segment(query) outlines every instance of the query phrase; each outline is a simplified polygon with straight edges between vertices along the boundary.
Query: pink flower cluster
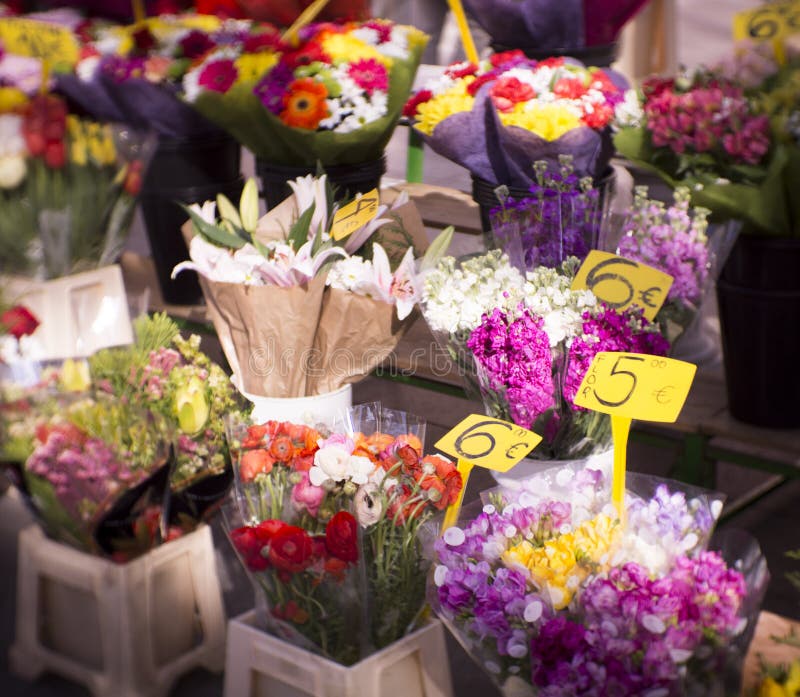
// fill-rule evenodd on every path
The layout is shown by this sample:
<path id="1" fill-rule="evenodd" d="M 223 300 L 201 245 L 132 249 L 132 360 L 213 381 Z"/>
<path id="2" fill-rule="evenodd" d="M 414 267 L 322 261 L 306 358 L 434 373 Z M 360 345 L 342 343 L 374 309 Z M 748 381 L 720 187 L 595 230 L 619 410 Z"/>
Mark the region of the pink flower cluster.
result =
<path id="1" fill-rule="evenodd" d="M 751 107 L 741 88 L 722 82 L 694 87 L 685 92 L 679 92 L 670 81 L 651 81 L 644 86 L 647 97 L 644 110 L 654 147 L 667 147 L 677 154 L 687 153 L 692 154 L 716 151 L 729 157 L 736 163 L 755 165 L 761 162 L 770 147 L 769 122 L 767 116 L 753 114 Z"/>

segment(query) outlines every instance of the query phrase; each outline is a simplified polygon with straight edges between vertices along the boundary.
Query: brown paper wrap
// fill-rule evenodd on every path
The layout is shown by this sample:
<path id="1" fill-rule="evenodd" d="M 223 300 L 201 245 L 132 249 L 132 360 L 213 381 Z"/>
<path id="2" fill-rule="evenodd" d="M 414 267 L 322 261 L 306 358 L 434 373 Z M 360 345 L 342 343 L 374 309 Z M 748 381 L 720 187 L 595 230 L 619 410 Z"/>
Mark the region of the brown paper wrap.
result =
<path id="1" fill-rule="evenodd" d="M 390 356 L 400 339 L 415 317 L 413 311 L 403 322 L 397 319 L 394 305 L 338 289 L 328 288 L 323 299 L 321 316 L 314 344 L 314 360 L 309 368 L 308 394 L 321 394 L 339 389 L 349 383 L 356 382 L 369 374 Z"/>
<path id="2" fill-rule="evenodd" d="M 252 286 L 211 281 L 200 276 L 200 282 L 214 326 L 227 359 L 243 390 L 253 395 L 269 397 L 299 397 L 311 394 L 307 390 L 308 366 L 312 358 L 311 349 L 320 319 L 325 282 L 325 277 L 316 277 L 306 286 L 283 288 L 268 286 Z"/>

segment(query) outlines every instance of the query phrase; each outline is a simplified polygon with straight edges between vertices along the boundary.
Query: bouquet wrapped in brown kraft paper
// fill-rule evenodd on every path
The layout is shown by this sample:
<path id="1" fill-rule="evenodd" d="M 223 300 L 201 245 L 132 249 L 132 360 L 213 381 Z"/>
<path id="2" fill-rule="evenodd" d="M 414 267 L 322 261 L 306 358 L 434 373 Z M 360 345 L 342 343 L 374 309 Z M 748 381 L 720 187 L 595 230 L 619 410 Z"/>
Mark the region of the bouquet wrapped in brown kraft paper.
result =
<path id="1" fill-rule="evenodd" d="M 190 217 L 185 227 L 191 260 L 176 267 L 174 274 L 186 269 L 197 271 L 220 342 L 234 374 L 234 383 L 250 401 L 308 397 L 333 393 L 369 374 L 390 355 L 413 318 L 421 287 L 421 277 L 445 252 L 453 233 L 448 228 L 430 247 L 417 209 L 403 193 L 389 206 L 380 204 L 377 190 L 336 204 L 324 175 L 303 177 L 289 183 L 294 194 L 258 221 L 256 184 L 252 180 L 247 183 L 238 209 L 221 194 L 216 201 L 185 208 Z M 424 259 L 415 256 L 427 250 Z"/>

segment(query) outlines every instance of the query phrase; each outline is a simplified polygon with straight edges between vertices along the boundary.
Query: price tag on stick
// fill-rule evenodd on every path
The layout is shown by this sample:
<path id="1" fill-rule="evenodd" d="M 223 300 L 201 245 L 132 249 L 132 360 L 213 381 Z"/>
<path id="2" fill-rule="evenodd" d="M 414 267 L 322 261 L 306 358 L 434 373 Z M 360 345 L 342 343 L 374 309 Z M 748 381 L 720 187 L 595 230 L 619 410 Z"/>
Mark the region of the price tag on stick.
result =
<path id="1" fill-rule="evenodd" d="M 641 307 L 646 318 L 652 321 L 666 299 L 673 282 L 672 277 L 652 267 L 606 252 L 592 250 L 587 256 L 577 273 L 571 286 L 572 290 L 590 290 L 603 302 L 615 310 L 624 310 L 634 305 Z"/>
<path id="2" fill-rule="evenodd" d="M 790 2 L 772 2 L 764 3 L 759 6 L 736 14 L 733 19 L 733 37 L 735 41 L 748 40 L 759 42 L 768 41 L 772 43 L 776 58 L 782 63 L 785 61 L 785 51 L 784 40 L 791 35 L 800 32 L 800 0 L 794 0 Z"/>
<path id="3" fill-rule="evenodd" d="M 463 420 L 435 444 L 435 448 L 458 459 L 458 470 L 462 478 L 462 487 L 458 500 L 447 509 L 442 529 L 445 530 L 456 522 L 470 473 L 475 465 L 503 473 L 508 471 L 513 467 L 541 442 L 542 438 L 535 433 L 512 423 L 484 415 L 473 414 Z"/>
<path id="4" fill-rule="evenodd" d="M 333 239 L 338 241 L 345 238 L 369 222 L 376 214 L 379 202 L 379 194 L 376 188 L 352 201 L 336 211 L 331 227 L 331 235 Z"/>
<path id="5" fill-rule="evenodd" d="M 659 422 L 675 422 L 689 393 L 696 371 L 695 365 L 678 360 L 645 354 L 618 352 L 600 352 L 595 357 L 581 383 L 574 401 L 576 405 L 592 410 L 611 415 L 612 433 L 614 444 L 614 464 L 612 490 L 612 499 L 622 517 L 624 505 L 627 442 L 632 419 Z"/>

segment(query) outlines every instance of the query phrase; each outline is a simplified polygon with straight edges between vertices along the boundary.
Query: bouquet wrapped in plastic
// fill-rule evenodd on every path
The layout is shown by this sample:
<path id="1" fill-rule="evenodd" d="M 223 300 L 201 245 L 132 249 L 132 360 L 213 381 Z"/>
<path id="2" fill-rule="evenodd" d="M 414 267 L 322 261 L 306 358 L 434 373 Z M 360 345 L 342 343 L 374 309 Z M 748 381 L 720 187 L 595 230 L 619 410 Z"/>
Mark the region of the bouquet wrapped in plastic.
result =
<path id="1" fill-rule="evenodd" d="M 574 172 L 570 156 L 561 156 L 559 171 L 552 171 L 544 160 L 535 162 L 533 168 L 537 179 L 524 198 L 507 197 L 500 201 L 500 206 L 490 211 L 490 223 L 493 246 L 505 250 L 512 264 L 524 272 L 539 266 L 557 267 L 569 257 L 575 257 L 582 261 L 591 250 L 598 247 L 604 210 L 611 199 L 606 190 L 610 181 L 596 188 L 589 177 L 579 178 Z"/>
<path id="2" fill-rule="evenodd" d="M 64 100 L 50 93 L 29 97 L 18 87 L 3 87 L 4 100 L 0 108 L 0 128 L 3 134 L 0 158 L 0 272 L 53 278 L 113 263 L 122 250 L 146 168 L 154 148 L 154 140 L 149 136 L 122 126 L 91 121 L 70 112 Z"/>
<path id="3" fill-rule="evenodd" d="M 701 305 L 709 289 L 718 276 L 736 238 L 737 230 L 718 226 L 709 227 L 707 217 L 710 211 L 697 207 L 690 209 L 690 191 L 685 187 L 675 188 L 673 205 L 668 207 L 661 202 L 647 199 L 647 187 L 637 187 L 632 208 L 625 214 L 616 251 L 620 256 L 646 264 L 672 276 L 673 280 L 667 299 L 654 320 L 661 325 L 667 339 L 673 345 L 698 317 Z"/>
<path id="4" fill-rule="evenodd" d="M 318 162 L 325 166 L 358 164 L 380 160 L 410 92 L 427 36 L 412 27 L 396 25 L 386 20 L 370 20 L 362 23 L 323 23 L 307 25 L 300 32 L 298 45 L 272 42 L 270 62 L 262 64 L 255 70 L 238 56 L 238 48 L 223 47 L 210 53 L 183 77 L 185 99 L 207 118 L 229 132 L 260 159 L 271 164 L 316 169 Z"/>
<path id="5" fill-rule="evenodd" d="M 436 565 L 429 597 L 434 608 L 469 653 L 509 695 L 739 695 L 741 664 L 752 636 L 768 578 L 765 561 L 751 537 L 722 540 L 721 552 L 711 551 L 708 541 L 723 504 L 718 498 L 695 491 L 685 492 L 680 484 L 630 476 L 623 521 L 609 498 L 609 478 L 602 470 L 560 467 L 542 472 L 535 481 L 517 482 L 514 489 L 501 488 L 484 494 L 484 510 L 463 511 L 459 527 L 449 528 L 436 546 Z"/>
<path id="6" fill-rule="evenodd" d="M 623 27 L 647 1 L 645 0 L 571 0 L 567 2 L 555 2 L 551 0 L 465 0 L 464 4 L 467 11 L 491 37 L 493 45 L 535 51 L 538 55 L 550 52 L 574 55 L 574 51 L 613 43 Z"/>
<path id="7" fill-rule="evenodd" d="M 375 650 L 394 642 L 419 624 L 425 601 L 425 579 L 428 566 L 424 543 L 436 534 L 426 530 L 431 519 L 458 496 L 461 481 L 454 464 L 440 457 L 423 457 L 419 421 L 371 406 L 368 411 L 356 406 L 347 421 L 349 433 L 322 434 L 309 427 L 274 421 L 244 428 L 232 427 L 232 447 L 237 454 L 237 502 L 244 525 L 230 531 L 231 539 L 247 568 L 266 592 L 268 631 L 344 664 L 353 663 Z M 376 429 L 367 434 L 351 429 L 365 426 Z M 402 416 L 392 422 L 402 434 L 392 435 L 391 417 Z"/>
<path id="8" fill-rule="evenodd" d="M 106 556 L 123 563 L 147 551 L 177 532 L 168 529 L 163 502 L 169 483 L 169 431 L 156 415 L 121 402 L 108 399 L 76 396 L 72 401 L 59 403 L 59 411 L 48 418 L 37 419 L 30 452 L 23 469 L 23 479 L 36 515 L 48 536 L 87 552 Z"/>
<path id="9" fill-rule="evenodd" d="M 480 64 L 455 64 L 446 69 L 443 75 L 420 90 L 409 100 L 404 113 L 414 121 L 414 127 L 435 151 L 469 170 L 473 176 L 490 183 L 526 189 L 537 180 L 531 163 L 542 159 L 556 168 L 559 155 L 571 155 L 575 172 L 579 176 L 601 177 L 606 169 L 612 153 L 610 125 L 617 107 L 623 100 L 625 84 L 622 78 L 611 71 L 585 67 L 579 63 L 562 58 L 550 58 L 538 62 L 526 58 L 519 50 L 494 55 Z"/>
<path id="10" fill-rule="evenodd" d="M 239 212 L 223 197 L 218 197 L 221 222 L 216 224 L 214 203 L 188 209 L 196 234 L 189 245 L 192 261 L 177 267 L 198 270 L 216 329 L 241 391 L 247 396 L 284 398 L 330 393 L 367 375 L 390 354 L 408 324 L 419 293 L 417 276 L 424 262 L 428 264 L 441 245 L 432 245 L 425 258 L 416 261 L 413 250 L 427 243 L 417 211 L 403 196 L 390 208 L 364 196 L 356 200 L 368 213 L 347 236 L 341 237 L 331 228 L 339 205 L 334 203 L 324 175 L 319 179 L 309 176 L 290 183 L 296 194 L 258 222 L 255 181 L 246 184 Z"/>

